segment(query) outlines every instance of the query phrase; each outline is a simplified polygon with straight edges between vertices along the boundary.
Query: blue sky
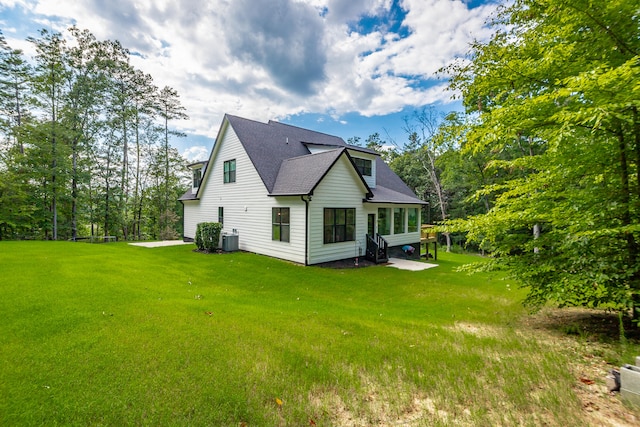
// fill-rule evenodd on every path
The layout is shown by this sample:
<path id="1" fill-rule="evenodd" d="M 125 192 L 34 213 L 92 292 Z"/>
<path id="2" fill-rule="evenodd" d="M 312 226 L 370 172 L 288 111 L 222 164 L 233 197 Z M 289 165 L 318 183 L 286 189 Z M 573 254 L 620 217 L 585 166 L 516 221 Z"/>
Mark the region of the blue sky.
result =
<path id="1" fill-rule="evenodd" d="M 401 145 L 407 140 L 403 128 L 405 117 L 426 106 L 433 106 L 444 112 L 461 108 L 446 89 L 446 75 L 436 75 L 437 70 L 464 56 L 474 39 L 486 40 L 490 34 L 485 22 L 497 5 L 493 0 L 118 0 L 0 0 L 0 28 L 11 47 L 23 49 L 29 57 L 33 49 L 26 37 L 38 37 L 38 29 L 45 28 L 63 33 L 73 24 L 90 31 L 100 39 L 118 40 L 133 53 L 132 65 L 153 76 L 157 87 L 170 86 L 177 90 L 191 119 L 173 124 L 188 136 L 172 143 L 190 160 L 202 159 L 211 147 L 224 114 L 228 113 L 260 121 L 275 120 L 340 136 L 345 139 L 356 136 L 364 140 L 374 132 Z"/>

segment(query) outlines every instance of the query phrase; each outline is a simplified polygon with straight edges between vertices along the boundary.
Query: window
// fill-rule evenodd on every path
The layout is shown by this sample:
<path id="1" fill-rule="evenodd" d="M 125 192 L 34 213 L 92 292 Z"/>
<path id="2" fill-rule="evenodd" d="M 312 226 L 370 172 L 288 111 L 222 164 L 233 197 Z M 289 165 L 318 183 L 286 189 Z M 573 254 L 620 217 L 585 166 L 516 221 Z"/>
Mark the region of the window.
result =
<path id="1" fill-rule="evenodd" d="M 358 158 L 354 158 L 354 162 L 357 168 L 363 176 L 372 176 L 372 161 L 367 159 Z"/>
<path id="2" fill-rule="evenodd" d="M 226 183 L 231 183 L 236 182 L 236 161 L 235 159 L 233 160 L 225 161 L 224 164 L 224 178 L 223 182 Z"/>
<path id="3" fill-rule="evenodd" d="M 218 207 L 218 221 L 220 224 L 224 224 L 224 208 L 222 207 Z"/>
<path id="4" fill-rule="evenodd" d="M 418 230 L 418 209 L 416 208 L 408 208 L 408 232 L 417 232 Z"/>
<path id="5" fill-rule="evenodd" d="M 405 233 L 405 208 L 394 208 L 394 234 L 400 234 Z"/>
<path id="6" fill-rule="evenodd" d="M 391 234 L 390 225 L 391 221 L 391 217 L 390 208 L 378 208 L 378 234 L 383 235 L 387 235 Z"/>
<path id="7" fill-rule="evenodd" d="M 355 240 L 355 208 L 324 208 L 324 243 L 335 243 Z"/>
<path id="8" fill-rule="evenodd" d="M 198 188 L 201 182 L 202 178 L 202 169 L 200 168 L 193 170 L 193 188 Z"/>
<path id="9" fill-rule="evenodd" d="M 289 242 L 290 234 L 290 208 L 272 208 L 272 240 L 280 241 L 285 242 Z"/>

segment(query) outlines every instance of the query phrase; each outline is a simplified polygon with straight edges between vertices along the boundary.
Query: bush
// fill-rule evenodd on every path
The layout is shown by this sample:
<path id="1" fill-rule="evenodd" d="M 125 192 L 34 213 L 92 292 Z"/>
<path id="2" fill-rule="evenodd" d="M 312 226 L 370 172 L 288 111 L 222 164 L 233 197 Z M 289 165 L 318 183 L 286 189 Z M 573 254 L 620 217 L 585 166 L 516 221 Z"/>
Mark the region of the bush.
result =
<path id="1" fill-rule="evenodd" d="M 212 252 L 218 248 L 218 244 L 222 228 L 222 224 L 214 222 L 197 223 L 195 242 L 198 249 L 207 252 Z"/>

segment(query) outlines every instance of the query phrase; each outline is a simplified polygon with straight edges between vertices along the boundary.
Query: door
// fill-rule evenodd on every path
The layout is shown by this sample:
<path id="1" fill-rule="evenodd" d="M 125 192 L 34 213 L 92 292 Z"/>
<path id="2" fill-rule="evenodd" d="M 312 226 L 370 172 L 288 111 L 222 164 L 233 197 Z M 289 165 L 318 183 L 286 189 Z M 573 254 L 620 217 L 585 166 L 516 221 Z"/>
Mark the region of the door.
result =
<path id="1" fill-rule="evenodd" d="M 368 214 L 368 232 L 367 230 L 368 235 L 373 236 L 375 235 L 375 222 L 376 224 L 375 214 Z"/>

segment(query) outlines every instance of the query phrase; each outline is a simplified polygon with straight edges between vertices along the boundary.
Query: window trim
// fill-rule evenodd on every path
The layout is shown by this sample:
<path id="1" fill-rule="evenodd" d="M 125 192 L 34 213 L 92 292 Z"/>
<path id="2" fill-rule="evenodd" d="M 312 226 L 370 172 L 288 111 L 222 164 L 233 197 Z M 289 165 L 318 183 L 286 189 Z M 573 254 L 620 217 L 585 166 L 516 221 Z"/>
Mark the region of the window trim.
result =
<path id="1" fill-rule="evenodd" d="M 354 163 L 359 172 L 364 176 L 368 176 L 370 177 L 372 176 L 373 168 L 373 160 L 357 157 L 353 157 Z"/>
<path id="2" fill-rule="evenodd" d="M 224 161 L 223 166 L 223 183 L 236 183 L 236 162 L 235 158 L 230 160 Z"/>
<path id="3" fill-rule="evenodd" d="M 202 182 L 202 168 L 196 168 L 192 170 L 192 187 L 195 188 L 199 188 Z"/>
<path id="4" fill-rule="evenodd" d="M 275 241 L 286 242 L 290 242 L 290 226 L 291 220 L 289 207 L 272 207 L 272 240 Z M 286 223 L 281 220 L 284 218 L 283 211 L 286 211 L 286 217 L 288 221 Z M 276 230 L 278 230 L 278 237 L 276 240 Z M 283 233 L 283 230 L 286 230 L 286 233 Z M 275 220 L 279 218 L 279 221 Z"/>
<path id="5" fill-rule="evenodd" d="M 339 243 L 355 241 L 356 229 L 356 208 L 331 208 L 325 207 L 323 211 L 323 243 L 326 244 Z M 332 220 L 331 224 L 327 224 L 327 212 L 332 210 Z M 343 212 L 344 216 L 344 224 L 338 223 L 339 212 Z M 330 230 L 330 239 L 326 232 Z"/>

